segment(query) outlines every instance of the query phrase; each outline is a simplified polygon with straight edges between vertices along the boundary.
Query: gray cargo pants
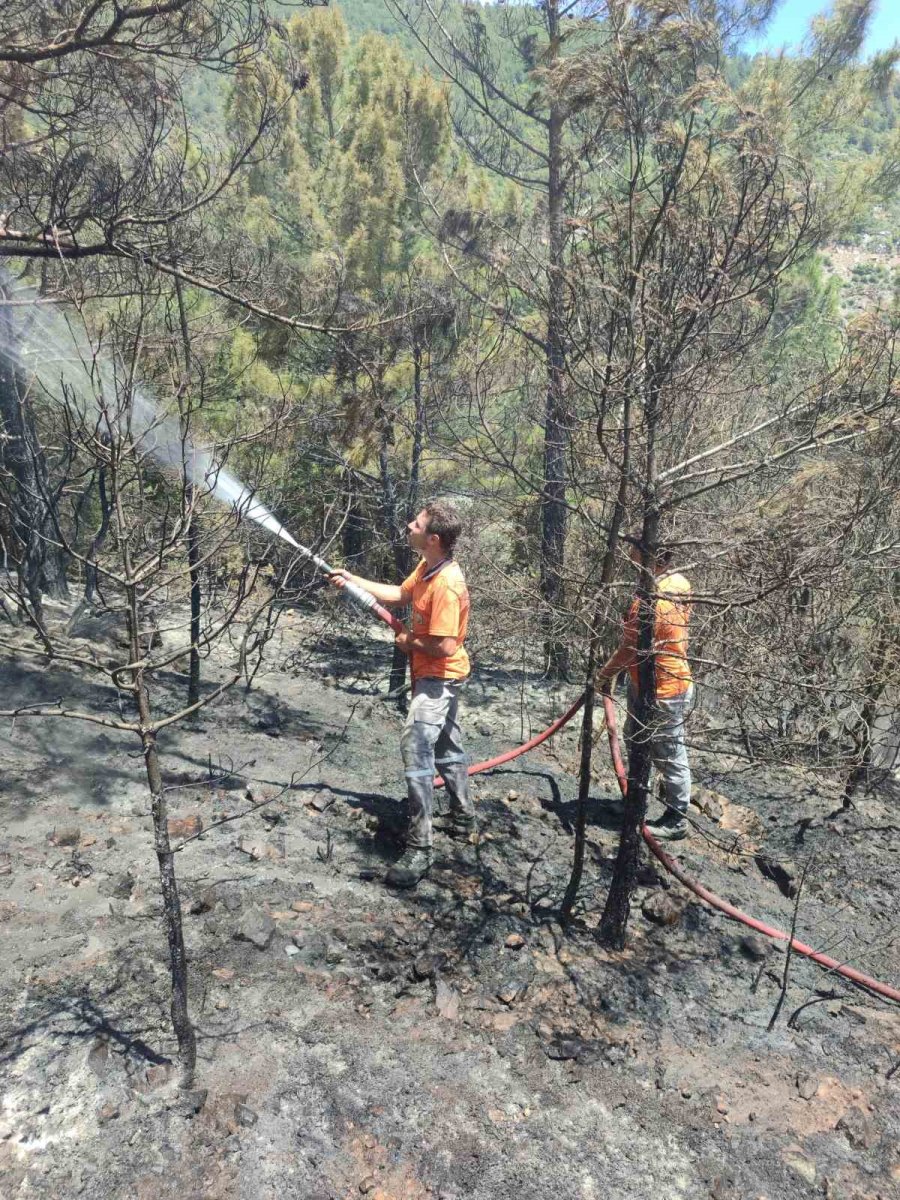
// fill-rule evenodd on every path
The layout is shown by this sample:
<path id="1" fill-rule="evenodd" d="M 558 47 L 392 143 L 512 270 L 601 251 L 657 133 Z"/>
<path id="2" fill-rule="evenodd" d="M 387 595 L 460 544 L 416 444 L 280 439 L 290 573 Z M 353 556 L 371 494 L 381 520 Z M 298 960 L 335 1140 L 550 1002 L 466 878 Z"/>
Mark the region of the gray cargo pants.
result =
<path id="1" fill-rule="evenodd" d="M 691 776 L 685 740 L 685 723 L 693 705 L 694 690 L 692 684 L 682 696 L 669 699 L 657 699 L 646 727 L 640 729 L 633 714 L 634 698 L 632 687 L 628 687 L 628 712 L 624 733 L 626 745 L 630 749 L 633 742 L 649 740 L 652 763 L 662 779 L 667 807 L 683 815 L 687 813 L 691 794 Z"/>
<path id="2" fill-rule="evenodd" d="M 439 772 L 445 781 L 450 810 L 474 816 L 474 808 L 469 795 L 466 754 L 463 747 L 458 717 L 458 694 L 463 681 L 432 678 L 415 680 L 409 711 L 401 739 L 401 748 L 407 785 L 409 822 L 407 840 L 408 847 L 430 848 L 432 844 L 433 776 Z"/>

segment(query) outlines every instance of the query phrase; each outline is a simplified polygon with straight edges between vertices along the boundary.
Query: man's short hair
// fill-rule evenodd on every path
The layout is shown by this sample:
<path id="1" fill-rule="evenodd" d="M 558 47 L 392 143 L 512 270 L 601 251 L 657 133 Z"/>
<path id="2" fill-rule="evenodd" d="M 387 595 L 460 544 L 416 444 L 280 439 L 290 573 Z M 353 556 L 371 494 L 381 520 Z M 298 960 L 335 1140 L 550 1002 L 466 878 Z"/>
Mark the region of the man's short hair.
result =
<path id="1" fill-rule="evenodd" d="M 444 551 L 448 554 L 452 554 L 462 530 L 462 522 L 458 512 L 454 506 L 447 501 L 435 500 L 424 504 L 424 510 L 428 517 L 427 532 L 438 536 Z"/>

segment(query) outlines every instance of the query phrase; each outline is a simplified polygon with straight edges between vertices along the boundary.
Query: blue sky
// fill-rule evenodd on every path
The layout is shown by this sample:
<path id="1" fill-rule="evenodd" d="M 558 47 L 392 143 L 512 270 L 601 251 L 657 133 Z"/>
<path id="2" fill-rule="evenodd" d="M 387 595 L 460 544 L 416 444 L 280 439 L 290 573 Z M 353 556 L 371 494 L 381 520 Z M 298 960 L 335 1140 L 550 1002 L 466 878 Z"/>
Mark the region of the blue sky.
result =
<path id="1" fill-rule="evenodd" d="M 763 49 L 777 50 L 786 47 L 791 48 L 801 41 L 809 27 L 810 20 L 819 13 L 826 12 L 832 7 L 826 0 L 783 0 L 763 37 L 746 46 L 747 50 Z M 900 40 L 900 4 L 895 0 L 880 0 L 863 50 L 864 56 L 886 48 L 896 40 Z"/>

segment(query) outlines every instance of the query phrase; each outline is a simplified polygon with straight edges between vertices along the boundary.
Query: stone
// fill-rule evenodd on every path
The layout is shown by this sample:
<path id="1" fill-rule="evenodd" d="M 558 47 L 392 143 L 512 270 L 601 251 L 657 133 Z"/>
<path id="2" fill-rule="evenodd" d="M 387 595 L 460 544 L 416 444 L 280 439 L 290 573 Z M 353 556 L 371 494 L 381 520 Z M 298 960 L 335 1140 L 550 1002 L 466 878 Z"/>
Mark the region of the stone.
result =
<path id="1" fill-rule="evenodd" d="M 739 939 L 738 945 L 741 953 L 752 961 L 762 961 L 768 956 L 770 949 L 770 943 L 760 936 L 753 934 L 744 934 Z"/>
<path id="2" fill-rule="evenodd" d="M 50 841 L 55 845 L 61 847 L 72 847 L 79 844 L 81 836 L 79 827 L 62 827 L 64 828 L 55 829 L 50 836 Z"/>
<path id="3" fill-rule="evenodd" d="M 520 933 L 512 933 L 505 939 L 505 946 L 508 948 L 518 950 L 525 946 L 525 939 Z"/>
<path id="4" fill-rule="evenodd" d="M 243 837 L 237 842 L 237 849 L 246 854 L 253 861 L 260 861 L 264 859 L 272 861 L 280 859 L 283 855 L 276 846 L 262 839 Z"/>
<path id="5" fill-rule="evenodd" d="M 186 817 L 169 819 L 167 823 L 168 833 L 170 838 L 184 839 L 197 836 L 202 832 L 203 826 L 202 818 L 197 814 Z"/>
<path id="6" fill-rule="evenodd" d="M 513 802 L 519 799 L 519 795 L 518 791 L 511 790 L 507 792 L 506 799 L 508 801 Z"/>
<path id="7" fill-rule="evenodd" d="M 635 878 L 637 886 L 648 888 L 657 888 L 662 885 L 663 879 L 652 863 L 639 863 Z M 596 861 L 603 862 L 602 857 Z M 615 861 L 611 859 L 610 862 Z"/>
<path id="8" fill-rule="evenodd" d="M 294 946 L 303 953 L 303 961 L 309 964 L 324 961 L 329 944 L 324 933 L 318 930 L 299 929 L 292 932 L 291 939 Z"/>
<path id="9" fill-rule="evenodd" d="M 248 1092 L 224 1092 L 219 1094 L 218 1098 L 219 1104 L 223 1112 L 230 1111 L 232 1115 L 236 1117 L 238 1107 L 247 1103 L 248 1099 Z"/>
<path id="10" fill-rule="evenodd" d="M 228 881 L 218 885 L 212 885 L 205 891 L 204 896 L 210 896 L 213 906 L 220 906 L 232 914 L 242 910 L 244 899 L 241 885 L 235 882 Z"/>
<path id="11" fill-rule="evenodd" d="M 674 925 L 681 917 L 683 910 L 683 903 L 666 891 L 655 891 L 643 902 L 641 910 L 646 919 L 655 924 L 666 926 Z"/>
<path id="12" fill-rule="evenodd" d="M 248 942 L 260 950 L 266 950 L 271 943 L 276 930 L 276 924 L 269 914 L 263 910 L 256 907 L 246 912 L 233 935 L 235 940 Z"/>
<path id="13" fill-rule="evenodd" d="M 369 1175 L 360 1181 L 358 1186 L 361 1194 L 366 1195 L 374 1190 L 377 1186 L 377 1181 L 374 1175 Z"/>
<path id="14" fill-rule="evenodd" d="M 559 1061 L 567 1061 L 577 1059 L 585 1049 L 585 1045 L 578 1037 L 556 1037 L 545 1046 L 545 1052 L 548 1058 Z"/>
<path id="15" fill-rule="evenodd" d="M 107 1103 L 102 1106 L 97 1114 L 98 1124 L 105 1124 L 112 1120 L 117 1119 L 120 1115 L 120 1110 L 119 1106 L 113 1103 Z"/>
<path id="16" fill-rule="evenodd" d="M 335 803 L 335 796 L 331 793 L 327 791 L 320 791 L 314 796 L 310 802 L 310 807 L 320 813 L 325 811 Z"/>
<path id="17" fill-rule="evenodd" d="M 217 899 L 216 891 L 212 886 L 204 890 L 199 896 L 195 896 L 189 903 L 188 910 L 192 915 L 200 915 L 211 911 L 215 906 Z"/>
<path id="18" fill-rule="evenodd" d="M 416 980 L 422 981 L 433 978 L 446 964 L 446 956 L 439 954 L 424 954 L 418 956 L 413 963 L 412 972 Z"/>
<path id="19" fill-rule="evenodd" d="M 435 1001 L 438 1012 L 441 1017 L 448 1020 L 458 1020 L 460 1000 L 459 994 L 451 987 L 442 980 L 438 979 L 436 985 Z"/>
<path id="20" fill-rule="evenodd" d="M 711 1200 L 733 1200 L 735 1195 L 733 1179 L 728 1176 L 715 1176 L 711 1182 L 710 1187 L 710 1194 Z"/>
<path id="21" fill-rule="evenodd" d="M 810 1101 L 815 1097 L 819 1088 L 819 1082 L 815 1077 L 805 1074 L 799 1074 L 796 1080 L 796 1086 L 798 1093 L 803 1100 Z"/>
<path id="22" fill-rule="evenodd" d="M 92 1045 L 87 1057 L 87 1065 L 100 1080 L 105 1079 L 113 1066 L 110 1048 L 108 1042 L 99 1039 Z"/>
<path id="23" fill-rule="evenodd" d="M 847 1140 L 854 1149 L 861 1150 L 870 1150 L 875 1146 L 878 1140 L 878 1133 L 873 1121 L 863 1110 L 855 1106 L 851 1106 L 841 1117 L 835 1126 L 836 1130 L 844 1134 Z"/>
<path id="24" fill-rule="evenodd" d="M 706 816 L 711 820 L 717 823 L 721 820 L 729 803 L 727 797 L 704 787 L 698 787 L 692 797 L 691 802 Z"/>
<path id="25" fill-rule="evenodd" d="M 798 1150 L 789 1147 L 783 1154 L 785 1164 L 806 1182 L 811 1185 L 816 1182 L 817 1174 L 817 1167 L 814 1161 Z"/>
<path id="26" fill-rule="evenodd" d="M 498 989 L 496 993 L 497 998 L 503 1003 L 509 1006 L 524 997 L 529 985 L 527 981 L 512 979 L 504 982 Z"/>
<path id="27" fill-rule="evenodd" d="M 177 1105 L 183 1115 L 193 1116 L 199 1113 L 205 1105 L 208 1095 L 208 1088 L 193 1088 L 179 1092 Z"/>
<path id="28" fill-rule="evenodd" d="M 100 895 L 114 899 L 125 900 L 130 899 L 136 881 L 131 872 L 127 871 L 117 876 L 109 879 L 99 886 L 98 891 Z"/>
<path id="29" fill-rule="evenodd" d="M 165 1086 L 170 1080 L 174 1073 L 174 1067 L 172 1063 L 166 1062 L 152 1065 L 146 1069 L 145 1076 L 145 1081 L 147 1090 L 154 1090 Z"/>
<path id="30" fill-rule="evenodd" d="M 258 1114 L 245 1103 L 240 1102 L 235 1105 L 235 1117 L 240 1125 L 247 1128 L 251 1128 L 256 1125 L 259 1119 Z"/>

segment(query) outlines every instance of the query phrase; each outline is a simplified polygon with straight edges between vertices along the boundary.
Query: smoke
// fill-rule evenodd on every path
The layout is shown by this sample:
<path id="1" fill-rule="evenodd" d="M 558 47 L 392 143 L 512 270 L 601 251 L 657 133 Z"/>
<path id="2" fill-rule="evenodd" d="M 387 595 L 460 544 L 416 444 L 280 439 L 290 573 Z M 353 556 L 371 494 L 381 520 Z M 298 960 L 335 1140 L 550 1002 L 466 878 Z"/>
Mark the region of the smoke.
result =
<path id="1" fill-rule="evenodd" d="M 0 354 L 23 373 L 30 386 L 34 382 L 43 394 L 55 403 L 75 405 L 82 419 L 97 421 L 104 411 L 115 421 L 129 421 L 130 435 L 136 446 L 164 467 L 184 472 L 194 485 L 230 507 L 238 517 L 250 519 L 299 550 L 304 549 L 243 483 L 215 461 L 212 451 L 184 437 L 180 420 L 161 411 L 150 395 L 141 385 L 134 386 L 127 414 L 119 402 L 115 373 L 112 363 L 92 346 L 84 330 L 71 322 L 59 305 L 42 300 L 31 288 L 16 283 L 0 267 L 0 309 L 15 315 L 0 322 Z"/>

